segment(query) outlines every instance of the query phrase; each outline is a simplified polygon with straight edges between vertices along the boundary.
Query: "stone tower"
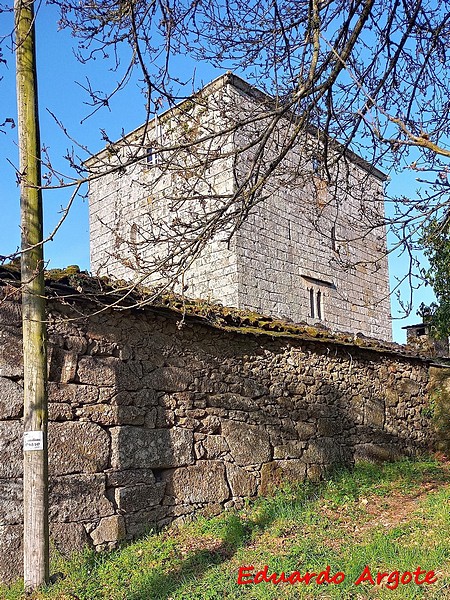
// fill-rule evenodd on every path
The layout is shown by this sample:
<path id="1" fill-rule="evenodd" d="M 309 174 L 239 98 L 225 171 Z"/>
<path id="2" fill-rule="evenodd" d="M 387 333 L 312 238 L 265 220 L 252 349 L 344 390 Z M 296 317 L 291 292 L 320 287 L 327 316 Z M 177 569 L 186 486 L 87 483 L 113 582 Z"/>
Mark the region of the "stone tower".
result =
<path id="1" fill-rule="evenodd" d="M 296 113 L 283 111 L 275 101 L 233 74 L 227 74 L 206 85 L 201 91 L 98 153 L 85 164 L 93 176 L 89 186 L 91 269 L 94 274 L 161 286 L 172 280 L 189 297 L 219 301 L 224 304 L 310 324 L 320 323 L 336 331 L 347 331 L 387 340 L 392 339 L 383 192 L 384 174 L 358 156 L 335 143 L 330 145 L 328 165 L 321 162 L 324 140 L 316 130 L 296 137 Z M 284 153 L 288 140 L 293 141 Z"/>

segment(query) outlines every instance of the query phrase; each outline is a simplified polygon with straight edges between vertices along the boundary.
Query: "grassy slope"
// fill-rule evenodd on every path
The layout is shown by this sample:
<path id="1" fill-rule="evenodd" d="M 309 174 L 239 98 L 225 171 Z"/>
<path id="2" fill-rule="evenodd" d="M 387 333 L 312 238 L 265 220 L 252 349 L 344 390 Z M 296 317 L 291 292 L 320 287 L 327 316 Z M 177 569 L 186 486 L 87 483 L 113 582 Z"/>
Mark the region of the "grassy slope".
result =
<path id="1" fill-rule="evenodd" d="M 203 519 L 147 537 L 116 552 L 98 554 L 88 551 L 68 561 L 56 560 L 52 570 L 64 572 L 65 578 L 44 592 L 33 595 L 33 599 L 123 600 L 190 599 L 282 599 L 333 598 L 358 600 L 407 598 L 450 599 L 450 466 L 431 460 L 403 461 L 382 466 L 360 465 L 351 473 L 344 471 L 337 473 L 327 482 L 283 489 L 271 498 L 258 500 L 239 512 L 228 512 L 214 519 Z M 254 565 L 256 571 L 267 564 L 270 573 L 320 571 L 330 565 L 331 574 L 341 571 L 347 576 L 341 585 L 320 585 L 316 583 L 236 585 L 239 566 Z M 423 570 L 435 570 L 439 580 L 431 585 L 402 584 L 394 590 L 365 583 L 356 587 L 354 583 L 366 564 L 375 575 L 377 571 L 414 571 L 419 565 Z M 0 589 L 0 599 L 11 600 L 22 598 L 19 585 Z"/>

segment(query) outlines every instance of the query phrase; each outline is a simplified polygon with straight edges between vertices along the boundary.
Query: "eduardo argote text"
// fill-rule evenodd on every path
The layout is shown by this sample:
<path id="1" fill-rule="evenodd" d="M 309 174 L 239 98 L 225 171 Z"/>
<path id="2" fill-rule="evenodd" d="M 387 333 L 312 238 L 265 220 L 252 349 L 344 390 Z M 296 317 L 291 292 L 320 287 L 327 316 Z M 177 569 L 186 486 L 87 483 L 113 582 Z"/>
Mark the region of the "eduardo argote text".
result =
<path id="1" fill-rule="evenodd" d="M 346 577 L 345 573 L 341 571 L 331 574 L 331 568 L 329 565 L 322 571 L 318 573 L 306 571 L 303 575 L 298 571 L 294 571 L 288 575 L 284 572 L 279 574 L 270 572 L 267 564 L 260 570 L 256 570 L 252 564 L 251 566 L 243 566 L 239 568 L 237 582 L 240 585 L 247 585 L 264 583 L 281 584 L 279 583 L 296 584 L 314 584 L 318 585 L 329 584 L 339 585 L 345 581 Z M 359 585 L 366 582 L 372 585 L 382 585 L 389 589 L 395 589 L 400 585 L 404 585 L 411 584 L 415 585 L 432 584 L 436 582 L 437 578 L 434 571 L 429 571 L 423 570 L 419 565 L 415 570 L 409 571 L 400 571 L 396 570 L 383 572 L 376 571 L 371 571 L 370 567 L 366 565 L 358 577 L 353 581 L 354 585 Z"/>

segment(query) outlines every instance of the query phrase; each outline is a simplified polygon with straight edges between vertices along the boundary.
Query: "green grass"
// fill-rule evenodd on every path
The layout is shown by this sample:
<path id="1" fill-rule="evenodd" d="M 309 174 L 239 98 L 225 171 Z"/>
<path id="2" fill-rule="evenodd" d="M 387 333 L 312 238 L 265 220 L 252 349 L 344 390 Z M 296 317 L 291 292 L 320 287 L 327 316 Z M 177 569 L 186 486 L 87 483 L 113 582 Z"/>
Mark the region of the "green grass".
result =
<path id="1" fill-rule="evenodd" d="M 325 482 L 286 487 L 269 498 L 259 499 L 238 512 L 230 511 L 212 519 L 200 518 L 185 525 L 148 536 L 117 551 L 99 554 L 87 550 L 68 561 L 56 558 L 51 572 L 61 571 L 65 578 L 47 589 L 33 595 L 32 599 L 125 600 L 165 600 L 272 599 L 398 599 L 450 599 L 450 479 L 448 467 L 432 459 L 406 460 L 381 466 L 369 464 L 359 465 L 353 472 L 345 471 L 336 472 Z M 237 585 L 238 569 L 250 565 L 254 566 L 253 575 L 266 564 L 270 573 L 321 572 L 329 565 L 331 575 L 339 571 L 346 573 L 344 583 L 326 585 L 295 583 Z M 437 571 L 437 582 L 430 585 L 400 584 L 396 590 L 364 583 L 357 587 L 353 584 L 367 564 L 376 578 L 376 572 L 413 571 L 418 568 Z M 22 599 L 20 582 L 8 588 L 0 588 L 0 598 L 6 600 Z"/>

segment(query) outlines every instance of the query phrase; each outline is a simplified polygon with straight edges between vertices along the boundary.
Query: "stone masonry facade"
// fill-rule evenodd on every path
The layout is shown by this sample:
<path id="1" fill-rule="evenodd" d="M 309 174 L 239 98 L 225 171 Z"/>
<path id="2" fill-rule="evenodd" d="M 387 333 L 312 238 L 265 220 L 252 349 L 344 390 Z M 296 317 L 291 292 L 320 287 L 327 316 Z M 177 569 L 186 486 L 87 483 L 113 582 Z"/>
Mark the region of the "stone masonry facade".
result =
<path id="1" fill-rule="evenodd" d="M 319 145 L 312 135 L 298 140 L 265 183 L 261 200 L 251 210 L 230 241 L 226 220 L 178 281 L 178 290 L 185 288 L 187 297 L 220 301 L 225 305 L 310 324 L 318 322 L 334 331 L 358 333 L 384 340 L 392 340 L 383 189 L 385 175 L 349 151 L 333 167 L 330 181 L 313 156 Z M 221 206 L 248 180 L 258 146 L 241 151 L 269 125 L 267 97 L 236 76 L 228 74 L 211 83 L 194 97 L 102 151 L 86 164 L 93 177 L 89 188 L 91 269 L 94 274 L 130 281 L 162 282 L 151 261 L 168 250 L 178 257 L 180 249 L 172 240 L 187 239 L 197 223 L 206 222 L 216 207 Z M 293 125 L 285 119 L 280 121 L 264 149 L 262 171 L 280 153 Z M 152 164 L 145 160 L 146 143 L 162 149 Z M 235 210 L 240 198 L 229 209 L 229 226 L 236 222 Z M 174 147 L 182 141 L 190 150 L 183 153 Z M 140 146 L 142 160 L 130 159 Z"/>
<path id="2" fill-rule="evenodd" d="M 365 459 L 385 460 L 426 450 L 432 442 L 427 406 L 428 361 L 386 348 L 364 347 L 364 340 L 357 345 L 351 337 L 334 338 L 312 328 L 296 330 L 272 323 L 273 331 L 264 330 L 270 319 L 248 325 L 245 314 L 237 326 L 220 327 L 211 325 L 206 318 L 186 316 L 180 328 L 181 312 L 163 306 L 123 312 L 108 310 L 84 320 L 79 314 L 94 312 L 86 303 L 72 306 L 54 299 L 49 302 L 49 444 L 51 545 L 65 555 L 87 544 L 99 549 L 115 547 L 119 541 L 137 537 L 153 526 L 161 526 L 197 513 L 212 515 L 228 508 L 240 509 L 246 498 L 268 493 L 281 482 L 320 478 L 328 468 Z M 0 580 L 9 580 L 21 574 L 22 500 L 22 366 L 20 304 L 4 299 L 0 304 Z"/>

